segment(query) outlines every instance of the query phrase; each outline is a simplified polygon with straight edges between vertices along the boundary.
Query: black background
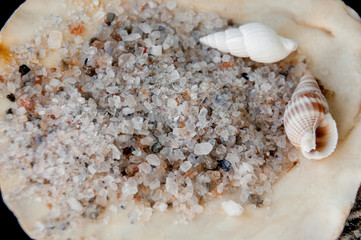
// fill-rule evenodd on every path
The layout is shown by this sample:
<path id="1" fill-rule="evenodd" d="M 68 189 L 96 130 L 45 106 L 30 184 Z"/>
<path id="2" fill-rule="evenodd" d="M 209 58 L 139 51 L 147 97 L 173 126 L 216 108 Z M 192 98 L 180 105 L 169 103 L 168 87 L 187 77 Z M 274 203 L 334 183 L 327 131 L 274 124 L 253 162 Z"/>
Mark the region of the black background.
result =
<path id="1" fill-rule="evenodd" d="M 2 222 L 1 227 L 1 235 L 9 239 L 23 240 L 22 239 L 26 240 L 30 239 L 24 232 L 19 225 L 14 215 L 10 212 L 6 206 L 2 201 L 0 204 L 0 214 Z M 6 2 L 6 7 L 2 1 L 3 6 L 0 9 L 0 28 L 5 24 L 7 20 L 15 10 L 18 6 L 24 2 L 23 0 L 11 0 Z M 344 0 L 345 3 L 357 11 L 361 16 L 361 6 L 359 6 L 361 2 L 356 0 Z"/>

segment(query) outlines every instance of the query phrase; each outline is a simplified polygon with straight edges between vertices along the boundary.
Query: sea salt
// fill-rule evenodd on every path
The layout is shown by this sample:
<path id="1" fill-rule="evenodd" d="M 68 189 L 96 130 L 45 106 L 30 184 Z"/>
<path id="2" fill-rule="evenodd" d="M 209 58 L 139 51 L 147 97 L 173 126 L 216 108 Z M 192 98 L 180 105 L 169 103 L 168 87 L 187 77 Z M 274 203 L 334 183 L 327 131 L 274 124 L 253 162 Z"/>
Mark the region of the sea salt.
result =
<path id="1" fill-rule="evenodd" d="M 49 32 L 48 41 L 48 47 L 51 49 L 59 49 L 61 47 L 62 41 L 62 33 L 59 31 L 58 31 L 54 30 L 56 31 L 51 31 Z"/>
<path id="2" fill-rule="evenodd" d="M 147 34 L 152 33 L 150 32 L 154 29 L 148 24 L 146 23 L 143 23 L 139 24 L 139 27 L 143 32 Z"/>
<path id="3" fill-rule="evenodd" d="M 0 162 L 4 169 L 22 169 L 22 174 L 32 182 L 51 183 L 36 185 L 33 190 L 46 195 L 55 207 L 63 211 L 57 215 L 52 213 L 48 219 L 65 226 L 69 218 L 82 217 L 92 219 L 102 218 L 108 220 L 99 209 L 117 201 L 127 202 L 142 197 L 137 210 L 130 210 L 130 221 L 149 220 L 153 210 L 164 211 L 172 207 L 181 219 L 191 220 L 203 211 L 203 206 L 216 197 L 215 192 L 226 196 L 231 191 L 237 193 L 237 199 L 243 203 L 247 202 L 250 194 L 258 194 L 262 200 L 263 194 L 271 191 L 271 183 L 299 157 L 287 141 L 282 124 L 282 118 L 286 104 L 297 84 L 298 74 L 304 71 L 305 65 L 283 62 L 275 64 L 256 64 L 199 44 L 198 39 L 206 34 L 228 28 L 227 21 L 219 18 L 217 14 L 182 10 L 173 2 L 159 3 L 148 1 L 146 7 L 142 1 L 135 4 L 113 8 L 111 4 L 94 11 L 95 21 L 102 22 L 94 32 L 88 32 L 92 40 L 79 35 L 70 34 L 66 44 L 55 30 L 47 32 L 33 41 L 36 47 L 30 45 L 13 50 L 13 72 L 8 73 L 10 81 L 0 82 L 0 89 L 16 95 L 16 103 L 2 124 L 10 144 L 9 150 L 0 155 Z M 49 49 L 61 55 L 57 70 L 38 65 L 39 59 L 47 56 Z M 225 201 L 221 206 L 230 215 L 240 215 L 243 209 L 240 203 Z M 92 18 L 84 12 L 68 22 L 92 22 Z M 32 70 L 22 77 L 17 70 L 24 63 Z M 115 13 L 116 17 L 110 25 L 103 23 L 107 13 Z M 68 23 L 56 17 L 57 28 L 68 29 Z M 44 225 L 48 232 L 57 231 Z M 287 68 L 288 75 L 279 74 Z M 116 211 L 116 207 L 109 207 L 109 211 Z"/>
<path id="4" fill-rule="evenodd" d="M 194 154 L 199 155 L 205 155 L 210 153 L 213 148 L 213 146 L 208 142 L 204 143 L 200 143 L 195 145 L 194 150 Z"/>
<path id="5" fill-rule="evenodd" d="M 153 46 L 151 49 L 151 54 L 156 55 L 154 56 L 158 56 L 162 55 L 162 46 L 160 45 L 156 46 Z"/>
<path id="6" fill-rule="evenodd" d="M 67 201 L 67 202 L 69 205 L 70 209 L 71 209 L 77 212 L 81 212 L 83 208 L 80 202 L 73 197 L 70 197 Z"/>
<path id="7" fill-rule="evenodd" d="M 180 170 L 184 172 L 186 172 L 192 167 L 192 163 L 188 161 L 183 162 L 180 166 Z"/>
<path id="8" fill-rule="evenodd" d="M 151 154 L 146 156 L 146 160 L 147 160 L 149 164 L 156 166 L 159 166 L 160 165 L 160 161 L 159 157 L 155 154 Z"/>
<path id="9" fill-rule="evenodd" d="M 229 201 L 223 201 L 221 204 L 222 209 L 225 211 L 228 216 L 240 216 L 243 212 L 244 211 L 243 207 L 239 204 L 231 200 L 227 200 Z"/>

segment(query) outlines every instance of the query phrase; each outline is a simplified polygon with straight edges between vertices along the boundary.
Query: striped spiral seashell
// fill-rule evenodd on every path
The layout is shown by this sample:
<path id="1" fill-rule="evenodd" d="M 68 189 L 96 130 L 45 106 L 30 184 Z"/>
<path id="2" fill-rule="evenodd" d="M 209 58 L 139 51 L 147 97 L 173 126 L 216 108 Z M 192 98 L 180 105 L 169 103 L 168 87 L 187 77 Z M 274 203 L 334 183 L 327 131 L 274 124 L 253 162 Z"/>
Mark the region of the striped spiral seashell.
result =
<path id="1" fill-rule="evenodd" d="M 293 94 L 291 99 L 286 108 L 284 116 L 284 125 L 287 137 L 294 146 L 300 149 L 304 156 L 309 159 L 322 159 L 330 155 L 335 150 L 338 139 L 338 135 L 336 123 L 329 112 L 328 104 L 326 99 L 323 95 L 317 83 L 311 74 L 306 74 L 301 79 Z"/>
<path id="2" fill-rule="evenodd" d="M 214 33 L 201 38 L 200 37 L 200 42 L 211 47 L 238 57 L 249 57 L 254 61 L 262 63 L 273 63 L 281 60 L 287 57 L 291 52 L 296 50 L 298 45 L 293 40 L 281 37 L 272 29 L 260 23 L 249 23 L 243 25 L 238 28 L 234 28 L 219 32 Z"/>

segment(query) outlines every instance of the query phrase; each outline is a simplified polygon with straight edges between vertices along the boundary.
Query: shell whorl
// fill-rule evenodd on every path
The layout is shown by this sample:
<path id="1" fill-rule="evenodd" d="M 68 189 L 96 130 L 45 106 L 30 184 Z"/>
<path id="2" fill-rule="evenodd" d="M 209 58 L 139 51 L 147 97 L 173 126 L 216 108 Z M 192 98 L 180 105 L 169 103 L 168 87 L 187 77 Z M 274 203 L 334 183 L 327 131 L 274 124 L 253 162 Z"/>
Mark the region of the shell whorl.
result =
<path id="1" fill-rule="evenodd" d="M 279 61 L 285 58 L 293 51 L 297 50 L 297 44 L 293 40 L 281 37 L 272 29 L 260 23 L 248 23 L 236 28 L 229 29 L 225 31 L 214 33 L 201 38 L 200 42 L 211 47 L 238 57 L 249 57 L 254 61 L 264 63 L 271 63 Z"/>
<path id="2" fill-rule="evenodd" d="M 335 150 L 338 139 L 338 135 L 336 123 L 329 112 L 328 104 L 326 99 L 323 95 L 316 81 L 310 74 L 306 74 L 301 79 L 293 94 L 291 99 L 286 108 L 284 116 L 284 125 L 287 137 L 294 146 L 300 149 L 304 156 L 309 159 L 321 159 L 327 157 Z"/>

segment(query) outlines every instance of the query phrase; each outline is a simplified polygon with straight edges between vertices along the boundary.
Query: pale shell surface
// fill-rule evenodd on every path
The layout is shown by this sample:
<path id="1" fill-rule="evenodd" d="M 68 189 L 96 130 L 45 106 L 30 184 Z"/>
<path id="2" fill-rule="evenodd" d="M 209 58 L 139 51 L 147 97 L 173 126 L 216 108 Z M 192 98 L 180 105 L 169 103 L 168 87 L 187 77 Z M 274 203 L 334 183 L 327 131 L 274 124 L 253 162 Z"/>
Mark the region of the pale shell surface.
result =
<path id="1" fill-rule="evenodd" d="M 306 74 L 301 78 L 300 82 L 294 92 L 291 99 L 286 108 L 284 116 L 284 125 L 287 136 L 291 143 L 297 148 L 299 148 L 304 156 L 309 159 L 322 159 L 327 157 L 335 150 L 338 139 L 338 135 L 336 123 L 329 112 L 328 102 L 322 93 L 315 79 L 310 74 Z"/>
<path id="2" fill-rule="evenodd" d="M 200 42 L 211 47 L 223 52 L 230 53 L 235 56 L 240 57 L 248 57 L 257 62 L 264 63 L 273 63 L 282 60 L 288 56 L 289 54 L 297 49 L 297 43 L 290 39 L 279 36 L 274 30 L 263 24 L 259 23 L 248 23 L 237 28 L 233 28 L 211 34 L 201 38 Z"/>

